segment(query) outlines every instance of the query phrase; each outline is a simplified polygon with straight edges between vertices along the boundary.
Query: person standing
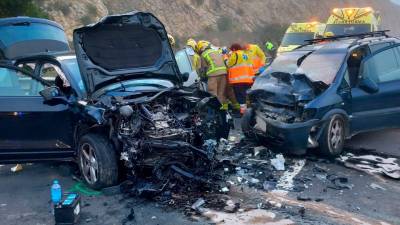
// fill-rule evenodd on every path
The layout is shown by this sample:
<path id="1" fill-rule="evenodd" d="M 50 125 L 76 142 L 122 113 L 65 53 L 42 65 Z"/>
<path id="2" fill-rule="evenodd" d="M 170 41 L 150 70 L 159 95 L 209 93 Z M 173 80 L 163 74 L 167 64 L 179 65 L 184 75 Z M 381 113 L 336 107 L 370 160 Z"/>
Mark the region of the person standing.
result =
<path id="1" fill-rule="evenodd" d="M 213 48 L 210 42 L 206 41 L 199 41 L 197 45 L 197 49 L 199 54 L 201 54 L 201 72 L 202 76 L 207 78 L 207 82 L 208 92 L 216 96 L 222 105 L 221 110 L 228 110 L 228 101 L 226 92 L 227 88 L 227 69 L 224 62 L 223 58 L 222 51 L 216 48 Z"/>
<path id="2" fill-rule="evenodd" d="M 241 112 L 245 111 L 246 105 L 246 100 L 247 90 L 251 88 L 255 75 L 252 62 L 250 58 L 245 51 L 245 49 L 239 44 L 236 43 L 231 45 L 230 49 L 231 51 L 228 56 L 226 60 L 226 64 L 228 68 L 228 83 L 232 86 L 237 100 L 241 106 Z"/>
<path id="3" fill-rule="evenodd" d="M 190 58 L 190 60 L 192 67 L 197 73 L 198 75 L 200 72 L 201 64 L 201 60 L 200 56 L 196 51 L 197 42 L 193 39 L 191 38 L 187 40 L 186 47 L 185 49 L 187 54 Z"/>
<path id="4" fill-rule="evenodd" d="M 254 44 L 246 44 L 245 47 L 245 51 L 246 53 L 249 57 L 251 61 L 253 66 L 253 70 L 255 74 L 258 74 L 260 68 L 264 67 L 267 59 L 265 54 L 261 48 L 258 45 Z"/>

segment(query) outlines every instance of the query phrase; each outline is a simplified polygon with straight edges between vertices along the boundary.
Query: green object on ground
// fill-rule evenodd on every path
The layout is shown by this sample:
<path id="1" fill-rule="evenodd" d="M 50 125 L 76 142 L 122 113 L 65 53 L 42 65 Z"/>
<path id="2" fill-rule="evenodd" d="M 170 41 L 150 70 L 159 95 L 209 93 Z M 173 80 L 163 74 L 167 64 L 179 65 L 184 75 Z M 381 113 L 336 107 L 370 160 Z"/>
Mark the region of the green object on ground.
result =
<path id="1" fill-rule="evenodd" d="M 82 182 L 77 182 L 73 187 L 66 191 L 71 192 L 78 192 L 83 195 L 88 196 L 97 196 L 103 194 L 99 191 L 97 191 L 90 188 L 84 183 Z"/>

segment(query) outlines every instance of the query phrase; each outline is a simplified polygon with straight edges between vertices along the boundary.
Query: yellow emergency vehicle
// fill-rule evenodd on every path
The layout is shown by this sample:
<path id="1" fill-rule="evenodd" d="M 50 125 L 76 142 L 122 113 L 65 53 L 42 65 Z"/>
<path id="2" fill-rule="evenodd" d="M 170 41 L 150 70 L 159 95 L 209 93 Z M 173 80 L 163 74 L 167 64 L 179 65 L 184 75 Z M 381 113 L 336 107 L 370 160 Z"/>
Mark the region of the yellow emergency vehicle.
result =
<path id="1" fill-rule="evenodd" d="M 381 22 L 381 18 L 379 13 L 375 12 L 372 7 L 366 7 L 364 8 L 337 8 L 333 9 L 331 15 L 328 20 L 326 24 L 325 34 L 329 33 L 329 34 L 337 36 L 340 35 L 349 35 L 376 31 L 380 29 Z"/>
<path id="2" fill-rule="evenodd" d="M 277 51 L 279 53 L 291 51 L 297 47 L 306 43 L 303 42 L 306 40 L 310 40 L 323 35 L 325 28 L 325 24 L 317 22 L 306 22 L 304 23 L 292 23 L 288 28 L 283 38 L 280 46 Z"/>

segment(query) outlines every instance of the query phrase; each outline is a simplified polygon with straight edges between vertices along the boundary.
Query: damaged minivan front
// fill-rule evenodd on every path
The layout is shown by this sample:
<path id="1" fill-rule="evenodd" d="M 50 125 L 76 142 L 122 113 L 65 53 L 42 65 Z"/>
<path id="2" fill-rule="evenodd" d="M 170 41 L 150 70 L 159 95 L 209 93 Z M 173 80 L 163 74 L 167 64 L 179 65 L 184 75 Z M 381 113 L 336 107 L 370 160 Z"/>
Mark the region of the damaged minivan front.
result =
<path id="1" fill-rule="evenodd" d="M 335 93 L 327 91 L 332 87 L 345 59 L 347 54 L 345 50 L 334 48 L 330 48 L 322 45 L 318 46 L 308 47 L 280 55 L 264 73 L 257 78 L 253 86 L 249 92 L 248 99 L 250 108 L 246 113 L 242 122 L 242 127 L 245 134 L 249 136 L 256 136 L 268 143 L 295 154 L 304 154 L 308 147 L 317 147 L 319 138 L 324 129 L 326 119 L 324 115 L 343 99 Z"/>

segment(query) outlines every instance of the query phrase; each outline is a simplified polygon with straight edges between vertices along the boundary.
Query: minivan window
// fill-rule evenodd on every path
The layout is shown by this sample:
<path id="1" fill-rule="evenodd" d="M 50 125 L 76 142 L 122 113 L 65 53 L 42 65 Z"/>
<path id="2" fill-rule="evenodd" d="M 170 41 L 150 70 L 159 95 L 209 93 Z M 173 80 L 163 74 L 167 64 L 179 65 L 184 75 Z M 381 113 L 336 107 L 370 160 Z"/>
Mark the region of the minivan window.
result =
<path id="1" fill-rule="evenodd" d="M 314 33 L 312 32 L 304 32 L 300 33 L 286 33 L 283 38 L 282 41 L 281 45 L 283 46 L 296 45 L 301 45 L 305 44 L 305 41 L 308 40 L 314 39 Z"/>
<path id="2" fill-rule="evenodd" d="M 375 55 L 370 58 L 364 63 L 363 72 L 363 76 L 369 78 L 374 81 L 378 83 L 382 83 L 395 80 L 400 80 L 400 67 L 398 63 L 395 55 L 394 48 L 390 48 Z"/>

